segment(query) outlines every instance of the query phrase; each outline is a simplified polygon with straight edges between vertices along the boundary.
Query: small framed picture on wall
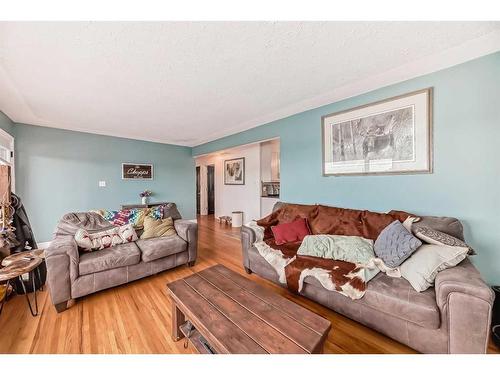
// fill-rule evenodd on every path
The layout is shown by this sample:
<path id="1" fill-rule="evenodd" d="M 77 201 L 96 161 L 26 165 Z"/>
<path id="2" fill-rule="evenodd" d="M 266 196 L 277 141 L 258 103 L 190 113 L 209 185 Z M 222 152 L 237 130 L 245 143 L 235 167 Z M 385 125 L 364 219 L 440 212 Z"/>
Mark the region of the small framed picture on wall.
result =
<path id="1" fill-rule="evenodd" d="M 236 159 L 224 160 L 224 185 L 245 185 L 245 158 L 234 158 Z"/>

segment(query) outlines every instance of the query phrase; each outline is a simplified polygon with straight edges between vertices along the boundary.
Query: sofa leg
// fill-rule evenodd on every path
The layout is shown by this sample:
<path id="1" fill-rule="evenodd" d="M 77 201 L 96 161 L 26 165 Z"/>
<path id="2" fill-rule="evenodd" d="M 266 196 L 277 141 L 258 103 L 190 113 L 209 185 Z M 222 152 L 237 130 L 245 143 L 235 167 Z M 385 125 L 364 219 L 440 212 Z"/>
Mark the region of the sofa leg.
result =
<path id="1" fill-rule="evenodd" d="M 67 309 L 68 301 L 64 301 L 66 302 L 59 303 L 54 305 L 55 308 L 58 313 L 60 313 L 66 310 Z"/>
<path id="2" fill-rule="evenodd" d="M 252 274 L 252 270 L 248 269 L 250 268 L 244 267 L 246 273 L 248 274 Z"/>
<path id="3" fill-rule="evenodd" d="M 187 263 L 188 268 L 189 267 L 193 267 L 195 265 L 195 261 L 191 261 Z"/>

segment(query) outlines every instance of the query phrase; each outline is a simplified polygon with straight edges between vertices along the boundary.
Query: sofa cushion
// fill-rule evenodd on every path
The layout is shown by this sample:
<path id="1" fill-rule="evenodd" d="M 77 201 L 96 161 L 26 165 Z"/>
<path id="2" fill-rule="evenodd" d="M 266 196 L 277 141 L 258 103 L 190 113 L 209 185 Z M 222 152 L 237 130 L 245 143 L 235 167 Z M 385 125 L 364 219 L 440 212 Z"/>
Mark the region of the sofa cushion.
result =
<path id="1" fill-rule="evenodd" d="M 80 256 L 79 267 L 79 275 L 85 275 L 103 271 L 116 268 L 133 265 L 139 263 L 141 254 L 138 248 L 134 242 L 130 242 L 112 247 L 107 249 L 85 253 Z"/>
<path id="2" fill-rule="evenodd" d="M 436 329 L 440 327 L 440 314 L 436 300 L 435 291 L 433 288 L 420 293 L 416 292 L 408 282 L 402 278 L 392 278 L 383 273 L 380 273 L 367 284 L 366 293 L 362 299 L 352 301 L 346 298 L 342 303 L 359 303 L 378 311 L 386 314 L 415 324 L 425 328 Z M 322 288 L 321 284 L 315 278 L 308 276 L 303 281 L 316 287 Z"/>
<path id="3" fill-rule="evenodd" d="M 187 250 L 188 245 L 186 241 L 185 241 L 177 235 L 171 236 L 146 239 L 139 239 L 136 243 L 140 250 L 142 254 L 142 260 L 145 262 L 149 262 L 163 257 L 182 252 Z"/>

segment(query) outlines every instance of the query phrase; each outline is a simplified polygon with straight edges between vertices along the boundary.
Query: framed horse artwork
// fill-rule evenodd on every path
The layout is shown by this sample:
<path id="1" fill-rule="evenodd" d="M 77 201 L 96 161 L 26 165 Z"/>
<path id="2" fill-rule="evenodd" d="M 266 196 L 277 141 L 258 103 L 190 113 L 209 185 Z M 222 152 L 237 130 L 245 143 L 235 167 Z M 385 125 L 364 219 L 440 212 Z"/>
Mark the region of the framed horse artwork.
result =
<path id="1" fill-rule="evenodd" d="M 432 173 L 432 88 L 428 88 L 347 110 L 327 115 L 322 117 L 323 153 L 323 176 L 356 175 Z"/>

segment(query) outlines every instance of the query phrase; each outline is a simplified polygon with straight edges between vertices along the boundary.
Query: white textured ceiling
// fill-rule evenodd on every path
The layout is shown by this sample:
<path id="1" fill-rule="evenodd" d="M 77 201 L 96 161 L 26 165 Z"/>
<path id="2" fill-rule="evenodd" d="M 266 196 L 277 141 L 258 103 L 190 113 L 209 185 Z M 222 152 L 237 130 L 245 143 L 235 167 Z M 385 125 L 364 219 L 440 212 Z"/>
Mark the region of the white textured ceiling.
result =
<path id="1" fill-rule="evenodd" d="M 0 109 L 17 122 L 192 146 L 262 124 L 266 122 L 352 95 L 395 81 L 464 61 L 500 48 L 500 23 L 496 22 L 161 22 L 74 22 L 58 23 L 0 22 Z"/>

